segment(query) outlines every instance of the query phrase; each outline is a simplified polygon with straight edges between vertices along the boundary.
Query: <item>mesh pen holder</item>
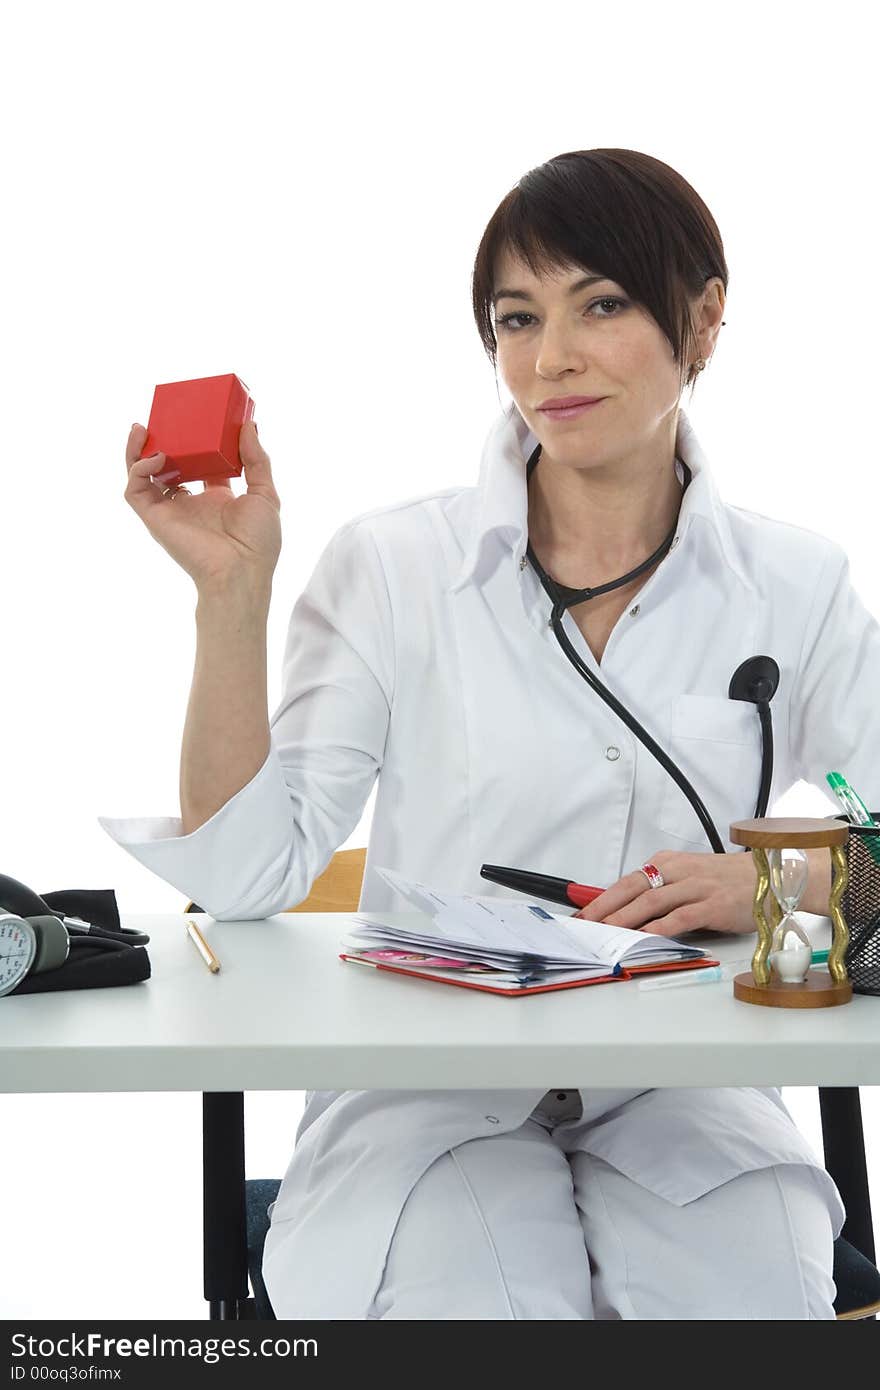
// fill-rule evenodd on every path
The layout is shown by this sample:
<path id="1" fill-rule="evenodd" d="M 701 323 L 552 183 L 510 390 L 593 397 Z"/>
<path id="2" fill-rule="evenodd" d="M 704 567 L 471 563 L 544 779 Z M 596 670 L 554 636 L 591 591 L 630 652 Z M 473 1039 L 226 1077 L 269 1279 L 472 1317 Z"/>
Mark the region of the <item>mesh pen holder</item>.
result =
<path id="1" fill-rule="evenodd" d="M 833 817 L 848 824 L 850 833 L 844 848 L 849 878 L 847 887 L 841 898 L 840 908 L 850 934 L 850 941 L 843 961 L 855 993 L 880 995 L 880 861 L 880 829 L 852 824 L 844 814 Z M 871 817 L 880 823 L 880 812 L 871 811 Z"/>

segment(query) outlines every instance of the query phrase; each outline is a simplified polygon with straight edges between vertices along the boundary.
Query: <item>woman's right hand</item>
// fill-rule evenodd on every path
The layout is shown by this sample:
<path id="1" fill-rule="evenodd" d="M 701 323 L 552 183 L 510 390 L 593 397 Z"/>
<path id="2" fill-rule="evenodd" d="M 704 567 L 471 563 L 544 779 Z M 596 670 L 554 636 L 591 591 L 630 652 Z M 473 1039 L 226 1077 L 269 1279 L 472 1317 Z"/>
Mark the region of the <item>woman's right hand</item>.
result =
<path id="1" fill-rule="evenodd" d="M 230 479 L 207 479 L 202 493 L 163 496 L 163 488 L 174 485 L 173 480 L 158 481 L 166 466 L 165 454 L 139 457 L 148 430 L 138 423 L 132 427 L 126 447 L 127 484 L 124 497 L 162 548 L 192 577 L 200 593 L 240 579 L 247 584 L 269 586 L 281 548 L 280 500 L 272 479 L 270 459 L 260 444 L 255 426 L 251 420 L 240 427 L 239 448 L 248 490 L 238 496 L 232 492 Z"/>

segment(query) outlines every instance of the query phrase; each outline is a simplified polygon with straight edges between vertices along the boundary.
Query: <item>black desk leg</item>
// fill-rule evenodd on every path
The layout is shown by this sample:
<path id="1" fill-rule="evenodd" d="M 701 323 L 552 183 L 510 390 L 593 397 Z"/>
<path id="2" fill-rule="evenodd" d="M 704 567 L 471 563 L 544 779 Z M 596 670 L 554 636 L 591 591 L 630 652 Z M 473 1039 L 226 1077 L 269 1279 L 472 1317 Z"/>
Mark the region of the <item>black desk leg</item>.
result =
<path id="1" fill-rule="evenodd" d="M 841 1236 L 873 1263 L 876 1259 L 859 1091 L 858 1087 L 818 1087 L 825 1166 L 838 1188 L 847 1213 Z"/>
<path id="2" fill-rule="evenodd" d="M 244 1142 L 244 1095 L 240 1092 L 203 1093 L 204 1284 L 204 1297 L 210 1303 L 210 1320 L 232 1320 L 240 1317 L 240 1303 L 248 1299 L 247 1241 L 246 1226 Z"/>

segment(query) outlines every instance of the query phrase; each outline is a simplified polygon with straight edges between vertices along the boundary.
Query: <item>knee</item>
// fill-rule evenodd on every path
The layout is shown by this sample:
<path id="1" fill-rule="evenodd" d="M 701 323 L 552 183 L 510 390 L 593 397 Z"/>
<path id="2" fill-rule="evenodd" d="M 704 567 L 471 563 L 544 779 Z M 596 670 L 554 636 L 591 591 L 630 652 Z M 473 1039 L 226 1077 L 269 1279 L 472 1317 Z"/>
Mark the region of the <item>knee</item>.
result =
<path id="1" fill-rule="evenodd" d="M 594 1267 L 593 1300 L 600 1317 L 667 1319 L 833 1319 L 833 1232 L 829 1207 L 809 1165 L 777 1165 L 746 1171 L 680 1206 L 630 1180 L 604 1161 L 588 1156 L 579 1166 L 579 1200 L 587 1247 Z M 664 1253 L 662 1277 L 658 1277 L 658 1253 Z"/>
<path id="2" fill-rule="evenodd" d="M 382 1280 L 367 1316 L 371 1319 L 424 1320 L 506 1320 L 514 1316 L 479 1209 L 475 1211 L 455 1157 L 449 1151 L 435 1160 L 412 1188 L 398 1218 L 386 1256 Z"/>
<path id="3" fill-rule="evenodd" d="M 776 1182 L 790 1231 L 791 1243 L 802 1284 L 806 1318 L 812 1320 L 833 1319 L 836 1290 L 833 1278 L 834 1234 L 828 1202 L 816 1170 L 805 1164 L 781 1164 L 767 1170 Z"/>
<path id="4" fill-rule="evenodd" d="M 562 1154 L 548 1141 L 524 1143 L 509 1135 L 503 1143 L 496 1139 L 466 1142 L 436 1160 L 413 1187 L 403 1207 L 387 1253 L 382 1280 L 367 1316 L 372 1318 L 454 1320 L 584 1319 L 592 1317 L 589 1264 L 573 1199 L 570 1170 Z"/>

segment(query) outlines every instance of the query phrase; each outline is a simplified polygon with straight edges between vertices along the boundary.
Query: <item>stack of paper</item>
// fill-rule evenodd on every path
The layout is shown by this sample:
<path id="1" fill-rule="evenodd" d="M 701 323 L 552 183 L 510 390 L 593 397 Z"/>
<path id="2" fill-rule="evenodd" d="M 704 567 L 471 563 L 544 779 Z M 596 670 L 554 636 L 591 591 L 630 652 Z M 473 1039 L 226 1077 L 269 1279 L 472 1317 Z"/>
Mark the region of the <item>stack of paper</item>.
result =
<path id="1" fill-rule="evenodd" d="M 531 992 L 569 985 L 628 978 L 634 972 L 716 964 L 707 952 L 661 935 L 574 918 L 568 913 L 552 913 L 539 903 L 519 898 L 449 894 L 408 880 L 386 867 L 375 870 L 422 915 L 411 927 L 397 927 L 356 917 L 357 926 L 342 939 L 342 959 L 432 979 L 509 993 Z"/>

